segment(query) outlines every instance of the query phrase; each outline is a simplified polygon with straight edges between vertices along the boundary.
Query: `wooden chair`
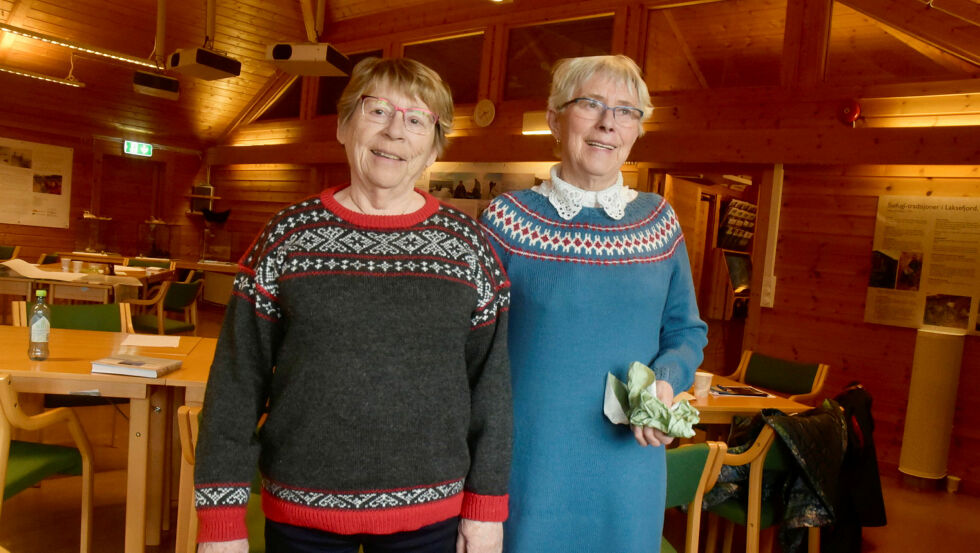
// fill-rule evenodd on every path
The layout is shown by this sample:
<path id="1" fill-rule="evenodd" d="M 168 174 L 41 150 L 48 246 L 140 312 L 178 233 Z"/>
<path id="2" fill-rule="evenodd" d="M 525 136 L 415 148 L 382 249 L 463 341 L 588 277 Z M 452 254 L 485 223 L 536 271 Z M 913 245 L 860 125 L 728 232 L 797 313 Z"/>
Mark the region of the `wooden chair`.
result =
<path id="1" fill-rule="evenodd" d="M 709 521 L 705 553 L 714 553 L 717 537 L 719 518 L 727 520 L 723 548 L 724 553 L 731 553 L 735 523 L 746 527 L 745 553 L 768 552 L 772 550 L 774 531 L 767 532 L 763 541 L 762 530 L 772 529 L 781 522 L 782 514 L 781 498 L 772 498 L 762 502 L 762 488 L 764 471 L 771 473 L 788 472 L 793 461 L 771 427 L 765 425 L 749 449 L 739 454 L 723 453 L 721 464 L 732 466 L 750 465 L 747 501 L 737 498 L 730 499 L 709 508 Z M 819 553 L 820 527 L 810 527 L 808 531 L 808 553 Z"/>
<path id="2" fill-rule="evenodd" d="M 131 318 L 131 309 L 129 303 L 111 303 L 109 304 L 49 305 L 51 313 L 51 327 L 67 329 L 134 333 Z M 13 326 L 29 326 L 28 305 L 26 301 L 12 301 L 12 308 Z"/>
<path id="3" fill-rule="evenodd" d="M 666 450 L 667 474 L 667 486 L 666 509 L 687 505 L 687 523 L 684 553 L 698 553 L 702 510 L 702 501 L 704 494 L 713 487 L 720 471 L 722 458 L 727 450 L 724 443 L 712 441 L 681 446 Z M 677 549 L 663 537 L 660 550 L 664 553 L 676 553 Z"/>
<path id="4" fill-rule="evenodd" d="M 194 503 L 193 471 L 196 459 L 196 444 L 198 436 L 201 407 L 180 406 L 177 413 L 178 427 L 182 454 L 179 488 L 175 553 L 194 553 L 197 549 L 196 540 L 198 524 Z M 265 551 L 264 534 L 264 515 L 261 508 L 261 493 L 253 487 L 247 507 L 246 522 L 249 532 L 249 553 L 259 553 Z"/>
<path id="5" fill-rule="evenodd" d="M 59 408 L 28 416 L 19 407 L 17 395 L 11 384 L 9 375 L 0 374 L 0 481 L 4 481 L 4 492 L 0 500 L 0 508 L 3 501 L 55 474 L 82 475 L 80 547 L 80 553 L 90 552 L 92 535 L 93 481 L 92 449 L 75 413 L 68 408 Z M 60 423 L 67 424 L 76 448 L 57 445 L 11 440 L 12 427 L 32 431 Z"/>
<path id="6" fill-rule="evenodd" d="M 60 262 L 61 257 L 56 253 L 42 253 L 39 257 L 37 264 L 39 265 L 43 265 Z"/>
<path id="7" fill-rule="evenodd" d="M 144 300 L 129 300 L 131 304 L 141 306 L 152 311 L 151 313 L 134 314 L 132 318 L 133 328 L 138 332 L 162 334 L 175 334 L 190 332 L 195 336 L 197 331 L 197 300 L 203 287 L 203 280 L 199 280 L 189 283 L 170 281 L 165 281 L 151 298 Z M 178 319 L 167 317 L 168 312 L 182 312 L 182 318 Z"/>
<path id="8" fill-rule="evenodd" d="M 12 246 L 0 245 L 0 261 L 4 261 L 17 258 L 21 248 L 20 246 Z"/>
<path id="9" fill-rule="evenodd" d="M 138 267 L 148 267 L 161 268 L 167 270 L 174 270 L 176 267 L 176 261 L 163 258 L 151 258 L 135 257 L 133 258 L 124 258 L 123 265 L 125 266 Z"/>
<path id="10" fill-rule="evenodd" d="M 821 363 L 803 363 L 776 358 L 746 349 L 742 355 L 738 368 L 728 378 L 777 393 L 779 395 L 788 395 L 789 399 L 810 405 L 814 405 L 821 393 L 829 371 L 829 365 Z"/>

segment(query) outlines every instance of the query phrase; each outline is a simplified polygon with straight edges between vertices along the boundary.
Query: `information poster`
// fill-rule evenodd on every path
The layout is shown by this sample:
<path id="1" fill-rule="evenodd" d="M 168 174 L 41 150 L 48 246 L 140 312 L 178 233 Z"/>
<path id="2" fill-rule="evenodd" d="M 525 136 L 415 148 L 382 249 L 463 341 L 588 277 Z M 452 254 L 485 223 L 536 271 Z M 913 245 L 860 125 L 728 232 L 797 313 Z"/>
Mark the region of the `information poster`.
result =
<path id="1" fill-rule="evenodd" d="M 970 334 L 980 334 L 980 221 L 980 199 L 887 196 L 879 198 L 864 321 L 897 326 L 964 331 Z"/>
<path id="2" fill-rule="evenodd" d="M 0 223 L 62 228 L 68 228 L 71 192 L 72 149 L 30 142 L 0 138 L 0 199 Z"/>

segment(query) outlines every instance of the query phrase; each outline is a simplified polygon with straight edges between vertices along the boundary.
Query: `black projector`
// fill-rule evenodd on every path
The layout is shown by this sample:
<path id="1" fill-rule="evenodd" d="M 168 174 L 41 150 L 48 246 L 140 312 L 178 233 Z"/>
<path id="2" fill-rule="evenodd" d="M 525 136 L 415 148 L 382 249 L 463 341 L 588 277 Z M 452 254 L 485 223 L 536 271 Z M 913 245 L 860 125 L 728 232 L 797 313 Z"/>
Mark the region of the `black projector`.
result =
<path id="1" fill-rule="evenodd" d="M 133 78 L 133 87 L 135 91 L 139 93 L 177 101 L 179 97 L 179 81 L 168 76 L 140 71 L 135 71 Z"/>
<path id="2" fill-rule="evenodd" d="M 167 61 L 167 67 L 186 75 L 205 80 L 214 80 L 239 76 L 241 71 L 241 62 L 217 52 L 203 48 L 191 48 L 189 49 L 178 49 L 170 55 Z"/>

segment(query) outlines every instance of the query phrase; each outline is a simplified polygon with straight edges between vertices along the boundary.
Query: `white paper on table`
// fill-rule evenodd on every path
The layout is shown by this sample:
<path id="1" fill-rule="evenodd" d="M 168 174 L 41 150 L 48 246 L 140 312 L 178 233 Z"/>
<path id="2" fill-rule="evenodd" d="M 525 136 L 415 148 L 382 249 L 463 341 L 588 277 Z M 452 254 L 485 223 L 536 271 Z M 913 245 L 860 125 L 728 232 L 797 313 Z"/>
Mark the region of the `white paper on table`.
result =
<path id="1" fill-rule="evenodd" d="M 85 273 L 74 273 L 54 271 L 47 271 L 37 268 L 35 265 L 20 259 L 12 259 L 1 263 L 6 266 L 18 274 L 27 278 L 52 280 L 67 281 L 76 281 L 85 277 Z"/>
<path id="2" fill-rule="evenodd" d="M 171 347 L 175 348 L 179 346 L 180 336 L 167 336 L 140 334 L 129 334 L 123 341 L 121 345 L 126 346 L 159 347 Z"/>

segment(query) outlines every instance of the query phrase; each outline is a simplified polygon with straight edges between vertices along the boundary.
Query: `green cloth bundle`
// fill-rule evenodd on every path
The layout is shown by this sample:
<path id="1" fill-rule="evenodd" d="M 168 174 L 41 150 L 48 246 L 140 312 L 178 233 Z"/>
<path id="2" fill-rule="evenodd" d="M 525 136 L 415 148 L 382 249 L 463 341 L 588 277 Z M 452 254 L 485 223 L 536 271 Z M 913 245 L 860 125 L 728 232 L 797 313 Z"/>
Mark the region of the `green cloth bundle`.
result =
<path id="1" fill-rule="evenodd" d="M 616 424 L 628 424 L 636 426 L 652 427 L 663 432 L 668 436 L 686 438 L 692 437 L 695 433 L 693 426 L 699 422 L 699 412 L 686 400 L 677 401 L 669 408 L 656 396 L 655 389 L 656 377 L 654 371 L 642 363 L 635 361 L 629 367 L 627 385 L 609 372 L 607 378 L 604 405 L 604 413 L 610 421 Z"/>

